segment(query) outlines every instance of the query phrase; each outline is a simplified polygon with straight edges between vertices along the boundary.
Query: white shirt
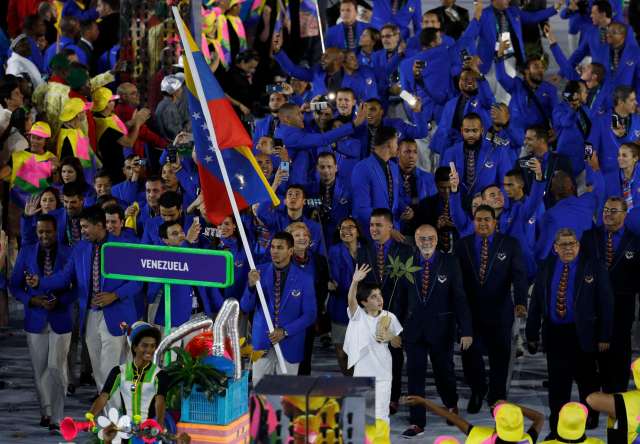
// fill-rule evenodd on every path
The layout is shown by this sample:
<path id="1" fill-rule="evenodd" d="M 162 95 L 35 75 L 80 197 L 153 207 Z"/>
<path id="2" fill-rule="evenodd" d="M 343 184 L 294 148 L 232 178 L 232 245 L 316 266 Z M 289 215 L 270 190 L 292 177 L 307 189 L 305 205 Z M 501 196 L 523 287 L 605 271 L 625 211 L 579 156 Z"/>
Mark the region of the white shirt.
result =
<path id="1" fill-rule="evenodd" d="M 34 89 L 44 82 L 38 69 L 32 61 L 14 52 L 8 60 L 7 65 L 6 74 L 11 74 L 15 76 L 22 77 L 25 72 L 28 75 L 33 85 Z"/>
<path id="2" fill-rule="evenodd" d="M 376 317 L 370 316 L 359 305 L 352 317 L 348 308 L 347 309 L 350 319 L 345 336 L 343 348 L 348 357 L 348 368 L 355 366 L 353 376 L 370 377 L 375 377 L 377 381 L 392 381 L 392 359 L 388 343 L 380 343 L 375 339 L 377 325 L 380 319 L 385 316 L 390 316 L 391 320 L 389 329 L 393 335 L 399 335 L 402 330 L 402 327 L 394 314 L 384 310 Z"/>

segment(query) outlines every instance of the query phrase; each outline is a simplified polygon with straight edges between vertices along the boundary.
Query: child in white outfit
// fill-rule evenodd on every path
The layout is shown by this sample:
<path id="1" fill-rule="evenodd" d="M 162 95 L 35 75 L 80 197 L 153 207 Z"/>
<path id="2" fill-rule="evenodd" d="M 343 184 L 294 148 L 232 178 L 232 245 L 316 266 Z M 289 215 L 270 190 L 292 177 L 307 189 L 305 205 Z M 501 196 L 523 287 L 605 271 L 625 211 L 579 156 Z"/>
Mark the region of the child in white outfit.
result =
<path id="1" fill-rule="evenodd" d="M 349 323 L 347 329 L 343 348 L 348 357 L 348 368 L 355 367 L 353 376 L 368 377 L 375 377 L 375 392 L 376 418 L 389 422 L 389 407 L 391 392 L 392 370 L 392 358 L 388 347 L 389 343 L 396 348 L 401 347 L 401 339 L 399 335 L 403 329 L 394 314 L 382 309 L 383 305 L 383 297 L 379 287 L 369 284 L 359 284 L 371 269 L 368 265 L 356 266 L 348 296 L 348 309 Z"/>

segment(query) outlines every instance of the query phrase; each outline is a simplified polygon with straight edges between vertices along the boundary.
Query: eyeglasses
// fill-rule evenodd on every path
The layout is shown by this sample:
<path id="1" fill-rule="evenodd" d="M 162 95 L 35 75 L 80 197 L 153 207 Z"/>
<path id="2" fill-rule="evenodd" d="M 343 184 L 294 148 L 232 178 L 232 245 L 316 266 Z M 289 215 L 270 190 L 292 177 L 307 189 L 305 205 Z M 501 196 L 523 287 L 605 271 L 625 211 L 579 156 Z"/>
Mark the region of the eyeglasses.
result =
<path id="1" fill-rule="evenodd" d="M 380 35 L 382 39 L 392 38 L 393 37 L 397 35 L 397 33 L 394 33 L 390 34 L 382 34 Z"/>
<path id="2" fill-rule="evenodd" d="M 619 209 L 615 208 L 611 208 L 605 207 L 603 210 L 603 214 L 611 214 L 613 215 L 624 212 L 624 210 Z"/>
<path id="3" fill-rule="evenodd" d="M 555 245 L 562 249 L 566 249 L 573 248 L 578 244 L 577 241 L 572 241 L 570 242 L 555 243 L 557 244 Z"/>

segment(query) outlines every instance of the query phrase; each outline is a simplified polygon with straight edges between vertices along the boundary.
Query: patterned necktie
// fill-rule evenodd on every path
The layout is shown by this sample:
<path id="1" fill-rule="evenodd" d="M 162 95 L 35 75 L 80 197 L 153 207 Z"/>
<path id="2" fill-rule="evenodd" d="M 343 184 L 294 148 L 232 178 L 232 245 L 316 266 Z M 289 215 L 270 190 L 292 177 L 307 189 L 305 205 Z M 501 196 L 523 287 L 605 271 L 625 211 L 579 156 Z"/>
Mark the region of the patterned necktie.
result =
<path id="1" fill-rule="evenodd" d="M 282 270 L 275 269 L 274 290 L 274 326 L 276 329 L 279 325 L 279 315 L 281 298 L 282 274 Z"/>
<path id="2" fill-rule="evenodd" d="M 422 275 L 422 284 L 421 293 L 423 301 L 426 299 L 427 294 L 429 286 L 430 278 L 430 262 L 426 260 L 424 267 Z"/>
<path id="3" fill-rule="evenodd" d="M 94 251 L 92 267 L 92 288 L 94 296 L 100 293 L 100 246 L 96 244 L 94 246 Z"/>
<path id="4" fill-rule="evenodd" d="M 567 294 L 569 273 L 569 264 L 565 263 L 563 266 L 558 287 L 557 291 L 556 306 L 556 313 L 561 320 L 566 316 L 567 310 L 567 302 L 566 298 Z"/>
<path id="5" fill-rule="evenodd" d="M 633 207 L 633 200 L 631 192 L 631 187 L 630 180 L 626 179 L 622 179 L 622 196 L 625 201 L 626 202 L 628 207 L 628 211 L 630 211 Z"/>
<path id="6" fill-rule="evenodd" d="M 613 237 L 614 233 L 610 231 L 607 234 L 606 251 L 606 255 L 607 267 L 610 268 L 612 264 L 613 260 L 614 252 L 613 241 Z"/>
<path id="7" fill-rule="evenodd" d="M 465 184 L 470 191 L 475 182 L 476 178 L 476 153 L 474 149 L 464 149 L 465 159 Z"/>
<path id="8" fill-rule="evenodd" d="M 385 257 L 384 254 L 384 244 L 378 243 L 377 246 L 377 255 L 376 257 L 377 261 L 378 275 L 379 273 L 380 282 L 382 282 L 384 278 Z"/>
<path id="9" fill-rule="evenodd" d="M 600 27 L 599 30 L 599 35 L 600 43 L 605 44 L 606 42 L 606 36 L 607 28 L 605 27 Z"/>
<path id="10" fill-rule="evenodd" d="M 386 170 L 388 193 L 389 209 L 393 208 L 393 179 L 391 169 L 388 161 L 387 160 L 386 165 Z"/>
<path id="11" fill-rule="evenodd" d="M 44 249 L 44 257 L 43 272 L 45 276 L 49 276 L 52 275 L 53 271 L 53 262 L 51 257 L 51 253 L 50 249 Z"/>
<path id="12" fill-rule="evenodd" d="M 81 240 L 81 232 L 79 226 L 79 219 L 77 218 L 70 218 L 71 239 L 69 239 L 70 243 L 72 246 Z"/>
<path id="13" fill-rule="evenodd" d="M 509 32 L 509 24 L 506 15 L 504 11 L 500 11 L 498 14 L 498 24 L 500 32 L 501 33 Z M 501 35 L 498 35 L 497 38 L 500 39 Z"/>
<path id="14" fill-rule="evenodd" d="M 480 284 L 483 285 L 485 281 L 488 265 L 488 256 L 489 258 L 488 249 L 489 245 L 488 238 L 483 238 L 481 245 L 480 257 L 479 272 L 479 276 Z"/>
<path id="15" fill-rule="evenodd" d="M 355 49 L 356 47 L 356 43 L 354 27 L 356 25 L 345 25 L 346 29 L 346 37 L 347 49 Z"/>
<path id="16" fill-rule="evenodd" d="M 412 196 L 411 184 L 410 180 L 412 175 L 411 173 L 402 173 L 403 177 L 403 189 L 406 195 L 411 198 Z"/>
<path id="17" fill-rule="evenodd" d="M 617 49 L 613 48 L 612 51 L 612 71 L 617 71 L 617 69 L 619 65 L 620 60 L 621 52 L 620 48 Z"/>
<path id="18" fill-rule="evenodd" d="M 324 185 L 324 189 L 322 195 L 322 204 L 328 208 L 330 208 L 332 203 L 332 186 L 330 185 Z"/>
<path id="19" fill-rule="evenodd" d="M 441 234 L 442 246 L 445 252 L 449 252 L 451 248 L 451 231 L 447 230 Z M 450 219 L 450 210 L 449 201 L 447 197 L 444 202 L 443 210 L 442 211 L 442 215 L 449 219 Z"/>

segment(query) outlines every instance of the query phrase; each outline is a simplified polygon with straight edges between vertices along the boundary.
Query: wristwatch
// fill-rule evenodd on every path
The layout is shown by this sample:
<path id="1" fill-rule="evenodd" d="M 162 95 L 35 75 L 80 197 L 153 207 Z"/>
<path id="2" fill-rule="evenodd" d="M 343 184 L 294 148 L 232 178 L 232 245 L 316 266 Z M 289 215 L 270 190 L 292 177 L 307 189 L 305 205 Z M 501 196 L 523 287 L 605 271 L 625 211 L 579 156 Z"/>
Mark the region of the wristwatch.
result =
<path id="1" fill-rule="evenodd" d="M 288 333 L 286 329 L 282 328 L 281 328 L 283 332 L 283 334 L 285 338 L 288 337 Z"/>

